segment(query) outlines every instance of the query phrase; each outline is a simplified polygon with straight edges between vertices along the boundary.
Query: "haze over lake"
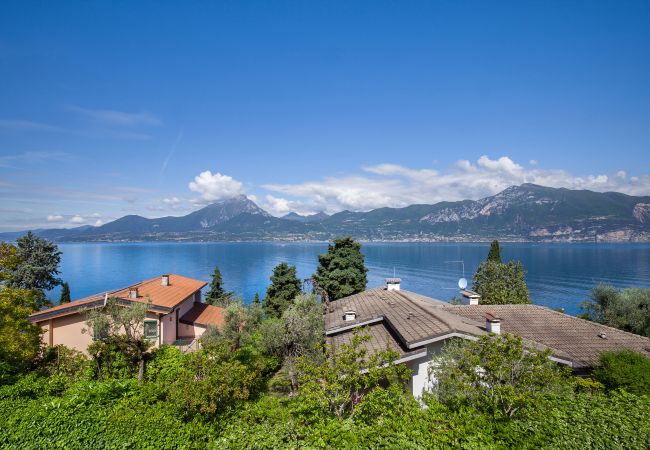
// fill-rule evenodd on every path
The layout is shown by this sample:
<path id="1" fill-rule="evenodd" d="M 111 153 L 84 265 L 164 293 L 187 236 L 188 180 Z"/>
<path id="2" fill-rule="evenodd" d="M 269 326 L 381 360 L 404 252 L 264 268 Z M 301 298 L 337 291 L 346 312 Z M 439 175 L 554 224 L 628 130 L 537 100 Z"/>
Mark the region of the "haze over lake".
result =
<path id="1" fill-rule="evenodd" d="M 317 255 L 326 251 L 327 244 L 225 243 L 113 243 L 109 244 L 59 244 L 63 254 L 61 268 L 63 280 L 70 283 L 73 299 L 123 286 L 168 272 L 180 274 L 208 281 L 216 263 L 220 266 L 227 290 L 233 290 L 249 302 L 257 291 L 263 297 L 273 267 L 283 261 L 297 266 L 299 278 L 308 278 L 317 266 Z M 620 287 L 637 286 L 650 288 L 650 244 L 518 244 L 502 243 L 502 256 L 504 261 L 512 259 L 522 261 L 527 272 L 526 278 L 534 303 L 556 308 L 561 307 L 571 314 L 579 313 L 579 304 L 587 298 L 590 289 L 599 282 L 610 283 Z M 362 246 L 368 269 L 368 287 L 381 286 L 384 278 L 395 274 L 402 279 L 402 288 L 447 301 L 457 294 L 457 281 L 463 275 L 460 260 L 464 261 L 465 275 L 469 280 L 480 262 L 486 258 L 489 244 L 460 244 L 370 243 Z M 58 300 L 58 290 L 49 294 L 52 299 Z"/>

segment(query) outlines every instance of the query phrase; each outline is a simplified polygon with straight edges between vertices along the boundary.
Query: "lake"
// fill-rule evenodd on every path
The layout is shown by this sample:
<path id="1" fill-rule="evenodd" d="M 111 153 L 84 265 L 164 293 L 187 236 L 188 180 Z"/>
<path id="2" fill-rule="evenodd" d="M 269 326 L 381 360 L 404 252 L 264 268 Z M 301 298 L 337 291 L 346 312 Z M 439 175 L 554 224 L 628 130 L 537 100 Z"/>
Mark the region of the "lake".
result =
<path id="1" fill-rule="evenodd" d="M 61 277 L 70 284 L 73 299 L 124 286 L 165 273 L 175 273 L 208 281 L 215 265 L 220 265 L 226 289 L 234 291 L 249 302 L 257 291 L 263 297 L 273 267 L 284 261 L 297 267 L 300 278 L 308 278 L 317 267 L 317 255 L 326 251 L 327 244 L 305 243 L 170 243 L 142 243 L 60 244 L 62 252 Z M 650 287 L 650 244 L 552 244 L 502 243 L 502 259 L 522 261 L 527 272 L 526 278 L 533 302 L 555 308 L 563 307 L 570 314 L 580 313 L 579 304 L 588 297 L 590 288 L 599 283 L 610 283 L 619 287 Z M 490 244 L 451 243 L 369 243 L 362 246 L 368 269 L 368 288 L 383 285 L 384 278 L 396 275 L 402 279 L 402 288 L 446 301 L 458 294 L 457 281 L 463 274 L 463 261 L 466 278 L 470 279 L 479 263 L 486 258 Z M 58 289 L 48 296 L 58 301 Z"/>

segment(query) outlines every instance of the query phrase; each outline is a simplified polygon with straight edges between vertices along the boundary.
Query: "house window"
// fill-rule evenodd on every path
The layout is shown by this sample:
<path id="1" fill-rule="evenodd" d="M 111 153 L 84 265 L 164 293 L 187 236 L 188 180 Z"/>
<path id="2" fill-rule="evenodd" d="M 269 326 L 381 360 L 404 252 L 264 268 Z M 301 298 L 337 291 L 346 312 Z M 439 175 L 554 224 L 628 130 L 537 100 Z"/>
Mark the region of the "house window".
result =
<path id="1" fill-rule="evenodd" d="M 155 320 L 145 320 L 144 323 L 144 335 L 145 339 L 156 339 L 158 336 L 158 322 Z"/>

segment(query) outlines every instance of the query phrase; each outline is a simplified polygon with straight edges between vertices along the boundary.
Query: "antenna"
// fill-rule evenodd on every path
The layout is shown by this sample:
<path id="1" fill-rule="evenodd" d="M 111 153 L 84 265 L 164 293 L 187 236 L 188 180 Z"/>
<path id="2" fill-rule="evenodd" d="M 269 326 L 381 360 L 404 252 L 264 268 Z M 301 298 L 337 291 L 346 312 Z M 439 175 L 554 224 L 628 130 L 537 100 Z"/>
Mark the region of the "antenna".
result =
<path id="1" fill-rule="evenodd" d="M 396 278 L 396 269 L 394 265 L 393 270 L 394 268 L 394 274 L 393 278 Z"/>

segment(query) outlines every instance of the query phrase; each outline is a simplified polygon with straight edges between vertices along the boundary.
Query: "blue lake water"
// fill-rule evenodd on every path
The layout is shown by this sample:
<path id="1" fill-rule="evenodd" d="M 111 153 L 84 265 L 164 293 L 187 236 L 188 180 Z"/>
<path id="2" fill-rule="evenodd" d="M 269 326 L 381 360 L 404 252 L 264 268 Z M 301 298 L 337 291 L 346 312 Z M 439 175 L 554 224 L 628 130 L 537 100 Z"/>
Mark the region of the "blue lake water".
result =
<path id="1" fill-rule="evenodd" d="M 227 288 L 250 302 L 256 291 L 263 297 L 273 267 L 282 261 L 297 266 L 299 277 L 308 278 L 317 267 L 317 255 L 326 251 L 327 244 L 294 243 L 112 243 L 108 244 L 63 244 L 59 246 L 63 253 L 61 269 L 61 277 L 70 284 L 73 299 L 124 286 L 165 273 L 176 273 L 208 281 L 215 265 L 219 265 Z M 650 288 L 650 244 L 514 244 L 506 243 L 501 245 L 503 260 L 521 260 L 527 272 L 527 281 L 533 302 L 554 308 L 563 307 L 570 314 L 579 313 L 579 304 L 587 298 L 591 287 L 601 282 L 621 287 L 637 286 Z M 362 245 L 368 269 L 368 287 L 381 286 L 384 278 L 395 274 L 402 279 L 402 288 L 447 301 L 457 294 L 457 281 L 462 275 L 462 264 L 454 261 L 464 261 L 465 275 L 469 280 L 480 262 L 486 258 L 489 245 L 462 243 L 439 244 L 419 243 L 374 243 Z M 58 300 L 58 291 L 52 291 L 49 297 Z"/>

